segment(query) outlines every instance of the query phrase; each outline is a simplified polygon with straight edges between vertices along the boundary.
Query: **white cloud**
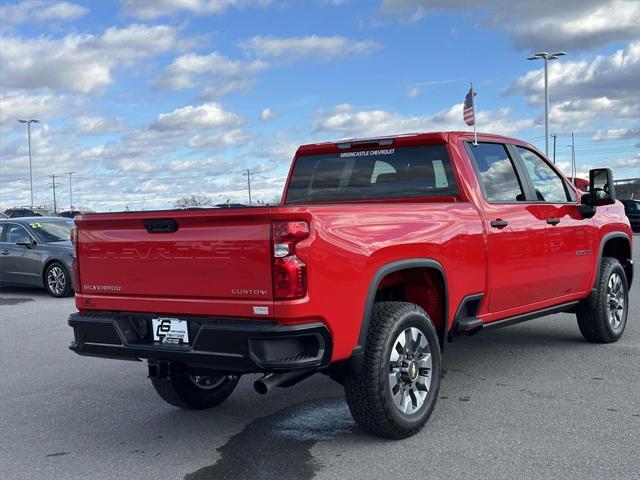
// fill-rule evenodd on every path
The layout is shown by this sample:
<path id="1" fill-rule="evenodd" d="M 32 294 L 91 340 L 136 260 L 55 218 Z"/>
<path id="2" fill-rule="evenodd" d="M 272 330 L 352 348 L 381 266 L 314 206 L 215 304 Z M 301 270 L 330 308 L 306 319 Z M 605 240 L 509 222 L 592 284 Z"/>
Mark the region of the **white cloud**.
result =
<path id="1" fill-rule="evenodd" d="M 17 24 L 31 21 L 40 22 L 63 21 L 70 21 L 78 18 L 84 15 L 89 11 L 86 7 L 67 1 L 55 2 L 40 0 L 24 0 L 18 3 L 0 6 L 0 17 L 5 22 L 12 24 Z"/>
<path id="2" fill-rule="evenodd" d="M 242 118 L 235 113 L 226 111 L 218 104 L 214 102 L 210 102 L 195 106 L 190 105 L 176 109 L 170 113 L 159 114 L 152 126 L 153 129 L 164 131 L 172 131 L 189 130 L 207 128 L 215 128 L 223 126 L 236 125 L 242 123 Z"/>
<path id="3" fill-rule="evenodd" d="M 410 98 L 414 98 L 418 96 L 422 93 L 421 88 L 417 86 L 410 86 L 407 92 L 407 96 Z"/>
<path id="4" fill-rule="evenodd" d="M 80 116 L 76 118 L 76 129 L 78 133 L 88 135 L 98 135 L 117 131 L 121 128 L 120 125 L 111 122 L 103 117 L 93 116 Z"/>
<path id="5" fill-rule="evenodd" d="M 478 18 L 486 26 L 503 28 L 508 31 L 515 47 L 520 50 L 568 49 L 573 51 L 594 49 L 615 41 L 629 41 L 637 39 L 640 26 L 640 3 L 635 0 L 567 0 L 560 2 L 493 0 L 482 2 L 475 0 L 383 0 L 381 6 L 382 12 L 418 21 L 433 12 L 450 11 L 473 13 L 473 18 Z"/>
<path id="6" fill-rule="evenodd" d="M 142 20 L 152 20 L 164 16 L 172 16 L 181 12 L 191 13 L 197 15 L 206 15 L 221 14 L 231 7 L 236 8 L 240 8 L 260 6 L 266 6 L 271 4 L 271 0 L 157 0 L 153 1 L 147 0 L 123 0 L 121 5 L 123 13 L 133 16 Z"/>
<path id="7" fill-rule="evenodd" d="M 214 134 L 208 134 L 206 135 L 202 134 L 189 138 L 186 143 L 188 147 L 192 149 L 211 148 L 220 149 L 220 147 L 226 147 L 239 144 L 247 138 L 247 137 L 243 130 L 235 127 L 234 129 L 228 130 Z"/>
<path id="8" fill-rule="evenodd" d="M 102 36 L 71 34 L 59 39 L 41 37 L 28 39 L 8 36 L 0 39 L 2 46 L 2 68 L 0 72 L 0 80 L 5 87 L 29 89 L 38 88 L 50 88 L 54 90 L 85 93 L 100 91 L 113 82 L 112 71 L 119 66 L 131 66 L 135 61 L 169 51 L 177 45 L 178 30 L 174 27 L 164 25 L 150 26 L 133 24 L 123 28 L 109 27 Z"/>
<path id="9" fill-rule="evenodd" d="M 593 135 L 592 140 L 596 141 L 611 140 L 618 140 L 627 139 L 640 138 L 640 128 L 622 128 L 618 129 L 599 130 Z"/>
<path id="10" fill-rule="evenodd" d="M 340 36 L 327 36 L 309 35 L 311 36 L 281 38 L 270 36 L 255 36 L 245 42 L 241 43 L 241 47 L 259 57 L 283 58 L 289 60 L 304 58 L 317 58 L 328 60 L 370 53 L 379 48 L 378 44 L 372 41 L 356 41 Z"/>
<path id="11" fill-rule="evenodd" d="M 182 55 L 173 60 L 167 67 L 156 83 L 159 87 L 176 90 L 191 88 L 211 83 L 212 79 L 218 83 L 213 87 L 208 87 L 209 97 L 217 97 L 235 91 L 244 90 L 252 84 L 251 76 L 267 68 L 268 64 L 261 60 L 246 61 L 232 60 L 215 51 L 207 55 L 201 55 L 194 53 Z"/>
<path id="12" fill-rule="evenodd" d="M 61 112 L 64 101 L 62 96 L 47 94 L 30 95 L 22 91 L 11 91 L 0 97 L 0 124 L 15 122 L 19 119 L 30 119 L 35 118 L 42 121 L 46 121 Z"/>
<path id="13" fill-rule="evenodd" d="M 125 172 L 150 172 L 154 171 L 158 167 L 154 163 L 147 160 L 139 159 L 123 159 L 118 162 L 119 169 Z"/>
<path id="14" fill-rule="evenodd" d="M 206 160 L 174 160 L 169 163 L 170 170 L 177 172 L 183 172 L 206 171 L 212 176 L 218 176 L 228 173 L 230 169 L 239 168 L 239 162 L 232 162 L 222 159 L 208 159 Z"/>
<path id="15" fill-rule="evenodd" d="M 448 109 L 434 114 L 422 116 L 405 116 L 392 112 L 381 110 L 358 111 L 353 105 L 346 104 L 336 105 L 328 115 L 321 115 L 316 126 L 317 131 L 333 132 L 346 137 L 360 137 L 447 130 L 468 130 L 469 128 L 464 124 L 462 116 L 462 104 L 457 104 Z M 504 134 L 514 134 L 524 129 L 533 127 L 535 123 L 533 119 L 512 119 L 510 109 L 505 108 L 497 111 L 482 111 L 477 114 L 478 128 L 482 131 Z"/>
<path id="16" fill-rule="evenodd" d="M 552 103 L 550 115 L 552 122 L 560 127 L 578 123 L 583 126 L 593 119 L 608 117 L 619 121 L 636 120 L 640 117 L 640 100 L 638 96 L 638 80 L 640 76 L 640 41 L 636 41 L 610 55 L 599 55 L 590 61 L 585 60 L 569 61 L 554 61 L 550 63 L 549 70 L 550 95 Z M 515 80 L 506 93 L 522 93 L 531 105 L 541 105 L 544 100 L 544 70 L 540 68 L 528 72 Z"/>
<path id="17" fill-rule="evenodd" d="M 618 159 L 608 163 L 616 168 L 630 168 L 635 169 L 640 175 L 640 154 L 636 154 L 635 158 Z"/>
<path id="18" fill-rule="evenodd" d="M 275 117 L 276 113 L 270 108 L 265 108 L 261 111 L 260 115 L 260 119 L 264 121 L 266 121 Z"/>

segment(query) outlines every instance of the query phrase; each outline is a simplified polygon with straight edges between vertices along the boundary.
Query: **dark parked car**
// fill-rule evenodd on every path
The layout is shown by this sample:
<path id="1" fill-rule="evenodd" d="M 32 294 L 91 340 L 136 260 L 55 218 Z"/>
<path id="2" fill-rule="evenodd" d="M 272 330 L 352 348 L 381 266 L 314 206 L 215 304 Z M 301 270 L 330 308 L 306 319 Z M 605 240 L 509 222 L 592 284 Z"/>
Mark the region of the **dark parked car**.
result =
<path id="1" fill-rule="evenodd" d="M 65 297 L 73 294 L 70 275 L 73 256 L 73 250 L 70 240 L 70 230 L 73 225 L 73 221 L 68 219 L 56 217 L 23 217 L 25 218 L 0 219 L 0 285 L 43 287 L 54 297 Z"/>
<path id="2" fill-rule="evenodd" d="M 18 208 L 13 208 L 5 210 L 5 214 L 10 218 L 36 217 L 41 216 L 36 211 L 27 207 L 20 207 Z"/>
<path id="3" fill-rule="evenodd" d="M 632 230 L 637 233 L 640 232 L 640 200 L 620 200 L 624 204 L 625 210 L 625 214 L 629 219 L 631 226 Z"/>
<path id="4" fill-rule="evenodd" d="M 82 213 L 81 211 L 77 210 L 66 210 L 59 213 L 60 218 L 61 217 L 68 218 L 76 218 L 74 217 Z"/>

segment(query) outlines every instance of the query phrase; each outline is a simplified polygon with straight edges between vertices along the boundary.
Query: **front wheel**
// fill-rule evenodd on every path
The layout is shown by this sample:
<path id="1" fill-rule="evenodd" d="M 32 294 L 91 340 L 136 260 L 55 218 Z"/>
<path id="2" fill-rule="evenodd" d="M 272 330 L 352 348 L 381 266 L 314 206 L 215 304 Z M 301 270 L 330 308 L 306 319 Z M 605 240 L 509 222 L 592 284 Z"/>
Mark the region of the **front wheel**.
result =
<path id="1" fill-rule="evenodd" d="M 628 285 L 625 272 L 619 261 L 615 258 L 605 257 L 602 261 L 598 283 L 595 289 L 588 298 L 580 302 L 577 311 L 577 319 L 580 332 L 587 341 L 597 343 L 611 343 L 617 341 L 623 334 L 627 321 L 629 301 L 628 294 Z"/>
<path id="2" fill-rule="evenodd" d="M 234 390 L 237 385 L 239 380 L 239 376 L 229 375 L 194 376 L 183 375 L 178 375 L 165 378 L 151 378 L 153 387 L 161 398 L 171 405 L 186 409 L 199 410 L 210 408 L 215 406 L 226 400 Z"/>
<path id="3" fill-rule="evenodd" d="M 48 266 L 45 272 L 44 279 L 45 287 L 51 296 L 58 298 L 65 297 L 72 295 L 73 291 L 71 287 L 70 275 L 65 267 L 59 262 L 55 261 Z"/>
<path id="4" fill-rule="evenodd" d="M 347 402 L 354 419 L 362 428 L 370 433 L 387 438 L 399 439 L 408 437 L 420 431 L 431 415 L 438 397 L 441 377 L 441 354 L 436 330 L 427 313 L 417 305 L 405 302 L 379 302 L 374 305 L 368 332 L 366 348 L 361 371 L 356 375 L 347 377 L 344 384 Z"/>

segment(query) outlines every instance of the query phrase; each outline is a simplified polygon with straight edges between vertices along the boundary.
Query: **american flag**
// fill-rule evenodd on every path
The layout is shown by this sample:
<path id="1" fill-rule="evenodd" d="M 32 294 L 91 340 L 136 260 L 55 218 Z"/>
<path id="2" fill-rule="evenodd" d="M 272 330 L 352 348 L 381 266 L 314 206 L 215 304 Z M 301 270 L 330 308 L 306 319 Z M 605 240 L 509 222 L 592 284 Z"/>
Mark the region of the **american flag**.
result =
<path id="1" fill-rule="evenodd" d="M 463 116 L 464 120 L 467 125 L 471 126 L 475 124 L 474 99 L 473 97 L 476 95 L 472 87 L 471 87 L 465 98 L 463 110 Z"/>

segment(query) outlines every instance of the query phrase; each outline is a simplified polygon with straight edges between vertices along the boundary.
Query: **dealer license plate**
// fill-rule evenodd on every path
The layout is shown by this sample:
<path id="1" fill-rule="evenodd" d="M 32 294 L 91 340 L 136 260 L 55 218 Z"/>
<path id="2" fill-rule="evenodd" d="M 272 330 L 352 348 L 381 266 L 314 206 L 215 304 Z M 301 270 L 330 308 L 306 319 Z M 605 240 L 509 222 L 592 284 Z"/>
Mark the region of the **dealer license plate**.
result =
<path id="1" fill-rule="evenodd" d="M 189 344 L 188 322 L 185 320 L 181 320 L 173 318 L 152 318 L 153 336 L 154 341 L 155 341 L 167 344 Z"/>

